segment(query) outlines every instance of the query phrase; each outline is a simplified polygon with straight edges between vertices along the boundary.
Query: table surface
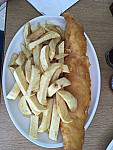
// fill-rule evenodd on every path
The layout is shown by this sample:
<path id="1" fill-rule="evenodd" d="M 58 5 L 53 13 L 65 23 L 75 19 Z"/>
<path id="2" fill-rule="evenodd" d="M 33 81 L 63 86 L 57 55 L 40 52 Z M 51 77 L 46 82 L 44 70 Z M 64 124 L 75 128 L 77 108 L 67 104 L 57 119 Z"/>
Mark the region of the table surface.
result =
<path id="1" fill-rule="evenodd" d="M 67 10 L 74 15 L 84 27 L 85 31 L 91 40 L 94 46 L 99 60 L 101 72 L 101 93 L 98 107 L 95 115 L 93 120 L 91 124 L 87 130 L 85 136 L 85 142 L 83 146 L 83 150 L 104 150 L 113 138 L 113 97 L 112 99 L 113 94 L 109 86 L 110 79 L 113 74 L 113 70 L 106 64 L 105 57 L 106 52 L 113 46 L 113 18 L 110 12 L 109 7 L 113 0 L 81 0 L 76 4 Z M 16 128 L 12 122 L 7 112 L 3 96 L 1 91 L 0 112 L 0 150 L 43 150 L 46 148 L 42 148 L 32 143 L 22 136 Z M 11 40 L 20 27 L 31 19 L 36 17 L 40 15 L 26 0 L 9 0 L 7 8 L 6 24 L 5 41 L 5 46 L 4 55 L 6 51 Z M 61 150 L 64 148 L 59 148 Z"/>

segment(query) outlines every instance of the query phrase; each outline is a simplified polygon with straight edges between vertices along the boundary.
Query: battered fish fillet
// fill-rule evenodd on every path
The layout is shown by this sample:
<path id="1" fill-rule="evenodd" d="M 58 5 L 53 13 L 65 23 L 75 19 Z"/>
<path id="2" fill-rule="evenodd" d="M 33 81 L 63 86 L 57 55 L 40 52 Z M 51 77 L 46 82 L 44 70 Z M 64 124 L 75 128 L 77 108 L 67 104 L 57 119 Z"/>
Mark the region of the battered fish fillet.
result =
<path id="1" fill-rule="evenodd" d="M 70 74 L 65 74 L 65 77 L 71 81 L 71 85 L 65 88 L 68 91 L 74 95 L 77 99 L 78 104 L 77 106 L 77 110 L 73 113 L 70 112 L 71 117 L 73 118 L 73 122 L 69 123 L 65 123 L 61 122 L 61 133 L 62 131 L 64 149 L 67 150 L 81 150 L 84 142 L 84 134 L 85 136 L 84 125 L 86 120 L 88 116 L 87 111 L 90 105 L 91 97 L 91 93 L 90 89 L 91 83 L 89 71 L 89 67 L 90 65 L 88 57 L 86 55 L 87 48 L 87 44 L 86 39 L 84 35 L 84 30 L 82 26 L 68 13 L 66 13 L 63 15 L 66 21 L 65 38 L 65 53 L 69 53 L 69 57 L 68 55 L 65 59 L 65 64 L 68 65 L 70 72 Z"/>

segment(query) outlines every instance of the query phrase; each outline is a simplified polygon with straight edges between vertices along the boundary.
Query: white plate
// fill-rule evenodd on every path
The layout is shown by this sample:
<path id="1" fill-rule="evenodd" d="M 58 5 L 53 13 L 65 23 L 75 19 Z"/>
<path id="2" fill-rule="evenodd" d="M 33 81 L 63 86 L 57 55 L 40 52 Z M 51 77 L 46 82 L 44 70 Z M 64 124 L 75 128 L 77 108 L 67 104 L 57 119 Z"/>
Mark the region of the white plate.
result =
<path id="1" fill-rule="evenodd" d="M 62 147 L 63 145 L 62 140 L 62 136 L 59 132 L 58 139 L 56 142 L 49 139 L 48 138 L 48 134 L 46 133 L 39 133 L 38 140 L 31 139 L 28 134 L 29 132 L 29 118 L 24 117 L 19 110 L 17 104 L 18 106 L 18 99 L 14 101 L 8 100 L 7 101 L 6 95 L 8 94 L 12 87 L 14 83 L 14 80 L 8 67 L 8 64 L 12 54 L 15 53 L 17 53 L 17 55 L 20 51 L 20 43 L 24 43 L 23 34 L 23 30 L 24 26 L 22 26 L 13 38 L 9 46 L 5 57 L 3 69 L 3 77 L 2 81 L 3 91 L 4 98 L 7 109 L 8 112 L 11 119 L 16 127 L 20 132 L 23 135 L 32 142 L 40 146 L 50 148 L 55 148 Z M 91 122 L 95 114 L 99 99 L 100 91 L 100 70 L 98 60 L 94 49 L 92 44 L 89 39 L 87 35 L 85 33 L 85 35 L 87 39 L 87 55 L 89 56 L 89 60 L 91 64 L 90 68 L 91 82 L 91 105 L 88 111 L 89 115 L 89 116 L 86 121 L 85 126 L 85 130 L 87 129 Z M 65 21 L 63 17 L 59 16 L 41 16 L 31 20 L 30 23 L 36 26 L 37 26 L 37 22 L 40 22 L 45 23 L 45 20 L 48 20 L 56 24 L 60 25 L 63 30 L 65 27 Z"/>

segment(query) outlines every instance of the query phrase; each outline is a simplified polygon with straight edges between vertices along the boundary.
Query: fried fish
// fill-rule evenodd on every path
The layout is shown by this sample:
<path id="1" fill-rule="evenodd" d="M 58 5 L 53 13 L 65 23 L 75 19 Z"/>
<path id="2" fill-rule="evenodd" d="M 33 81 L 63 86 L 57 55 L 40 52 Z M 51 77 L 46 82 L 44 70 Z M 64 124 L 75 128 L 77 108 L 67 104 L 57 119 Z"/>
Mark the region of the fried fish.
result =
<path id="1" fill-rule="evenodd" d="M 85 133 L 84 128 L 85 122 L 88 116 L 88 115 L 87 111 L 90 105 L 91 97 L 91 93 L 90 89 L 91 83 L 89 70 L 90 62 L 89 64 L 89 59 L 86 55 L 87 49 L 87 43 L 86 39 L 84 35 L 84 30 L 82 26 L 78 23 L 76 19 L 72 18 L 74 17 L 69 14 L 70 13 L 66 13 L 63 15 L 66 21 L 65 36 L 65 53 L 67 53 L 70 55 L 65 58 L 65 64 L 68 65 L 70 72 L 71 73 L 67 74 L 64 75 L 67 79 L 71 81 L 71 85 L 65 88 L 65 89 L 71 93 L 76 97 L 77 101 L 77 109 L 74 113 L 70 112 L 70 114 L 73 120 L 73 122 L 69 123 L 65 123 L 61 121 L 61 133 L 62 131 L 64 149 L 67 150 L 81 150 L 84 142 L 84 137 Z"/>

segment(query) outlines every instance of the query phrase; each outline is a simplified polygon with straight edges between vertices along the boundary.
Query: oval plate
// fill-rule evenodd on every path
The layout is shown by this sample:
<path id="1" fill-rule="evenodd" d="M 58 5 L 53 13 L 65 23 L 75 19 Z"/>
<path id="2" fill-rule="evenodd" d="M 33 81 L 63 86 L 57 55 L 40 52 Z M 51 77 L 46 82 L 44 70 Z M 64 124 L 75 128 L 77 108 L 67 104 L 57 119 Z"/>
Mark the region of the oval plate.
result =
<path id="1" fill-rule="evenodd" d="M 62 137 L 61 133 L 59 131 L 58 139 L 56 142 L 49 139 L 47 133 L 39 133 L 38 138 L 38 140 L 35 140 L 29 137 L 29 131 L 30 119 L 23 116 L 18 107 L 18 99 L 14 101 L 10 100 L 7 99 L 6 96 L 12 88 L 15 81 L 8 67 L 9 62 L 11 57 L 13 53 L 19 53 L 21 49 L 20 48 L 20 43 L 24 43 L 23 33 L 23 29 L 24 27 L 23 25 L 15 35 L 12 40 L 8 48 L 5 58 L 3 68 L 3 76 L 2 81 L 3 93 L 6 106 L 8 112 L 11 119 L 16 127 L 20 132 L 23 135 L 29 140 L 34 143 L 40 146 L 48 148 L 56 148 L 61 147 L 63 146 Z M 87 55 L 91 64 L 90 68 L 91 84 L 91 105 L 88 111 L 89 116 L 86 121 L 85 126 L 85 130 L 87 129 L 91 122 L 95 114 L 99 99 L 100 91 L 100 70 L 98 60 L 93 46 L 87 35 L 85 34 L 87 41 Z M 65 29 L 65 21 L 63 17 L 59 16 L 41 16 L 30 20 L 30 23 L 37 27 L 37 22 L 45 23 L 45 20 L 49 20 L 51 22 L 55 24 L 60 25 L 63 30 Z"/>

